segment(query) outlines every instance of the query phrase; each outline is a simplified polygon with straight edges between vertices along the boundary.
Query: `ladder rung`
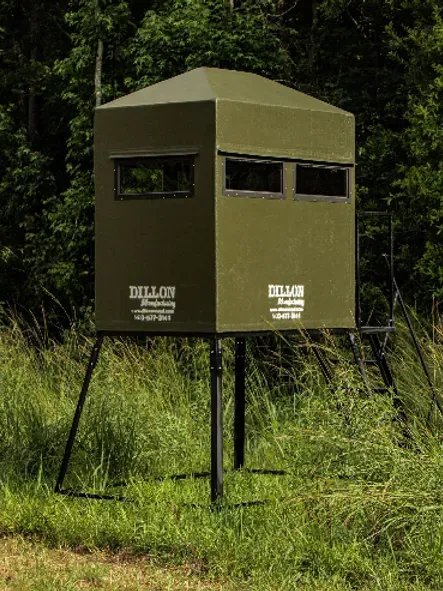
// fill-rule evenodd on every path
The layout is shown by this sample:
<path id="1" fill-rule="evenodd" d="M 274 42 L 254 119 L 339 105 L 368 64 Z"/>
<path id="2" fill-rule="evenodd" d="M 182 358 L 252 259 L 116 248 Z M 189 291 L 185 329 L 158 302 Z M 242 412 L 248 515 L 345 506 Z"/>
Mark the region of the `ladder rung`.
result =
<path id="1" fill-rule="evenodd" d="M 375 326 L 363 326 L 359 329 L 361 334 L 367 334 L 388 333 L 392 333 L 396 332 L 396 326 L 381 326 L 379 327 Z"/>

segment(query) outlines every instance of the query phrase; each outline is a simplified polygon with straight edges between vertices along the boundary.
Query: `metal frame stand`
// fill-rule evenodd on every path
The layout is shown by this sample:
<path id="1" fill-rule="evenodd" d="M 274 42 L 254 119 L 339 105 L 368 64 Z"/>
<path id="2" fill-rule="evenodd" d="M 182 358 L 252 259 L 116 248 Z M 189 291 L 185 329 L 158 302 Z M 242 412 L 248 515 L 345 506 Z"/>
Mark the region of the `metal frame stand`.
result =
<path id="1" fill-rule="evenodd" d="M 429 423 L 434 403 L 443 416 L 443 406 L 438 397 L 413 326 L 394 275 L 394 230 L 392 213 L 368 211 L 356 215 L 355 234 L 356 258 L 356 330 L 346 330 L 354 361 L 358 368 L 363 381 L 369 394 L 373 392 L 386 392 L 391 391 L 393 395 L 393 402 L 397 410 L 397 418 L 405 424 L 407 417 L 387 357 L 387 347 L 390 334 L 395 332 L 395 314 L 397 303 L 399 303 L 413 342 L 414 347 L 427 381 L 432 397 L 427 419 Z M 360 260 L 360 237 L 359 220 L 366 217 L 373 217 L 386 218 L 388 222 L 388 252 L 383 255 L 387 268 L 389 283 L 389 291 L 387 295 L 389 303 L 389 316 L 384 326 L 362 326 Z M 333 370 L 331 361 L 327 357 L 322 349 L 315 346 L 318 340 L 311 339 L 314 343 L 313 352 L 327 384 L 333 383 Z M 370 388 L 367 366 L 377 366 L 384 387 Z M 361 345 L 366 337 L 369 343 L 373 359 L 365 359 L 361 353 Z M 360 342 L 355 339 L 358 331 Z"/>
<path id="2" fill-rule="evenodd" d="M 245 338 L 235 338 L 235 391 L 234 414 L 234 470 L 238 470 L 244 467 L 245 426 L 245 375 L 246 353 L 246 343 Z"/>
<path id="3" fill-rule="evenodd" d="M 429 422 L 434 404 L 436 405 L 441 415 L 443 415 L 443 408 L 442 404 L 438 398 L 437 393 L 428 368 L 414 329 L 410 317 L 395 279 L 393 281 L 395 292 L 396 301 L 398 300 L 408 327 L 410 334 L 412 338 L 415 350 L 420 361 L 421 366 L 425 375 L 430 389 L 432 393 L 432 398 L 427 418 L 427 422 Z"/>
<path id="4" fill-rule="evenodd" d="M 71 492 L 69 491 L 64 491 L 63 485 L 70 459 L 82 412 L 92 376 L 94 370 L 97 364 L 103 341 L 103 336 L 99 335 L 96 340 L 93 347 L 83 383 L 72 424 L 71 428 L 65 449 L 63 458 L 56 484 L 55 489 L 55 493 Z"/>
<path id="5" fill-rule="evenodd" d="M 405 319 L 413 342 L 414 347 L 427 381 L 432 396 L 427 421 L 429 423 L 434 403 L 443 416 L 443 406 L 439 399 L 412 323 L 394 275 L 394 227 L 392 213 L 368 211 L 357 214 L 355 227 L 356 233 L 356 322 L 361 338 L 368 336 L 374 360 L 363 361 L 361 357 L 358 363 L 363 377 L 366 381 L 365 363 L 377 365 L 386 388 L 377 388 L 376 391 L 382 391 L 391 390 L 394 395 L 394 403 L 398 411 L 400 419 L 405 421 L 406 417 L 398 391 L 387 359 L 386 350 L 390 334 L 396 331 L 395 324 L 395 311 L 398 302 Z M 361 288 L 360 265 L 360 238 L 359 219 L 372 216 L 388 219 L 388 252 L 383 255 L 389 275 L 389 317 L 385 326 L 362 326 L 362 316 L 360 292 Z"/>
<path id="6" fill-rule="evenodd" d="M 210 476 L 210 495 L 211 505 L 221 506 L 223 498 L 223 479 L 224 475 L 223 464 L 223 416 L 222 393 L 222 339 L 215 336 L 209 340 L 210 352 L 210 382 L 211 404 L 211 472 L 200 472 L 188 474 L 181 474 L 169 476 L 172 480 L 180 480 L 191 477 L 197 478 Z M 117 336 L 99 334 L 93 347 L 70 431 L 54 492 L 70 496 L 97 499 L 131 501 L 127 497 L 121 496 L 90 493 L 62 488 L 68 468 L 81 416 L 91 380 L 93 372 L 97 364 L 104 336 Z M 246 340 L 243 336 L 235 338 L 235 392 L 234 415 L 234 470 L 244 469 L 245 459 L 245 394 L 246 360 Z M 252 473 L 275 475 L 283 475 L 287 473 L 283 470 L 247 469 Z M 267 501 L 252 501 L 244 503 L 240 503 L 233 506 L 241 506 L 261 504 Z M 124 486 L 126 482 L 120 482 L 112 486 Z M 154 480 L 162 480 L 167 477 L 158 477 Z"/>
<path id="7" fill-rule="evenodd" d="M 210 362 L 211 384 L 211 503 L 216 503 L 221 501 L 223 497 L 223 423 L 222 400 L 222 347 L 220 339 L 214 338 L 210 343 Z"/>
<path id="8" fill-rule="evenodd" d="M 365 384 L 368 390 L 368 378 L 365 366 L 360 352 L 360 348 L 356 341 L 355 332 L 350 330 L 348 333 L 348 338 L 354 359 L 355 362 L 359 370 L 361 376 Z"/>
<path id="9" fill-rule="evenodd" d="M 312 351 L 314 355 L 318 365 L 324 377 L 327 384 L 331 384 L 333 380 L 333 372 L 324 351 L 321 347 L 320 335 L 316 334 L 311 335 L 307 332 L 307 339 L 311 344 L 310 350 Z"/>
<path id="10" fill-rule="evenodd" d="M 223 498 L 223 416 L 222 393 L 222 340 L 217 337 L 210 339 L 210 381 L 211 403 L 211 473 L 204 472 L 170 476 L 174 479 L 183 479 L 187 477 L 203 477 L 210 476 L 210 498 L 212 504 L 220 504 Z M 64 482 L 67 472 L 84 405 L 94 370 L 97 364 L 104 337 L 103 333 L 99 334 L 93 346 L 76 409 L 64 453 L 55 488 L 56 493 L 72 496 L 100 499 L 112 499 L 130 501 L 125 497 L 81 492 L 63 488 Z M 235 374 L 234 469 L 241 469 L 244 465 L 245 419 L 245 359 L 246 345 L 245 338 L 236 338 Z M 280 470 L 274 473 L 281 474 Z"/>
<path id="11" fill-rule="evenodd" d="M 393 230 L 392 215 L 378 212 L 366 212 L 357 216 L 356 225 L 356 329 L 337 329 L 328 331 L 339 334 L 347 334 L 353 357 L 368 391 L 371 392 L 366 365 L 377 365 L 386 388 L 376 388 L 371 391 L 394 391 L 394 400 L 399 412 L 399 418 L 406 419 L 391 370 L 386 355 L 386 350 L 389 334 L 395 331 L 394 319 L 395 305 L 399 302 L 407 323 L 418 356 L 432 393 L 432 399 L 428 419 L 435 403 L 443 416 L 443 406 L 439 400 L 416 335 L 393 273 Z M 390 285 L 390 316 L 386 326 L 361 326 L 360 279 L 359 216 L 366 215 L 389 216 L 389 254 L 384 256 L 388 265 Z M 222 391 L 222 339 L 217 335 L 211 335 L 210 340 L 211 441 L 211 471 L 169 476 L 173 479 L 210 476 L 210 497 L 212 505 L 221 505 L 223 497 L 223 418 Z M 287 473 L 282 470 L 257 470 L 244 468 L 245 460 L 245 385 L 246 363 L 246 343 L 244 335 L 235 335 L 235 390 L 234 413 L 234 470 L 244 469 L 254 473 L 281 475 Z M 129 501 L 126 497 L 77 492 L 63 487 L 80 420 L 93 372 L 97 364 L 104 336 L 122 336 L 122 333 L 98 333 L 90 357 L 55 487 L 55 492 L 72 496 Z M 333 362 L 320 347 L 319 337 L 321 330 L 307 330 L 306 334 L 310 349 L 313 353 L 328 384 L 332 384 L 334 376 Z M 356 340 L 357 331 L 361 339 L 368 336 L 374 359 L 369 360 L 362 357 L 360 345 Z M 261 503 L 264 501 L 252 501 L 238 506 Z M 298 331 L 284 331 L 293 333 Z"/>

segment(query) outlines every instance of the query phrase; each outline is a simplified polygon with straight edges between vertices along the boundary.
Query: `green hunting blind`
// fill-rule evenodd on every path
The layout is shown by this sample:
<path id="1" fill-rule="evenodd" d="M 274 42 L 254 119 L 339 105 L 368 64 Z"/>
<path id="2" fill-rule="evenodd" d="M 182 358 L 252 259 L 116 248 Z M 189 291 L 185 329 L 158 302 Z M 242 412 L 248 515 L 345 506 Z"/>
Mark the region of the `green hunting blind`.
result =
<path id="1" fill-rule="evenodd" d="M 207 68 L 200 68 L 111 102 L 97 109 L 95 128 L 96 231 L 96 322 L 98 331 L 153 332 L 163 334 L 220 334 L 278 329 L 354 327 L 355 287 L 354 116 L 299 92 L 253 74 Z"/>
<path id="2" fill-rule="evenodd" d="M 394 305 L 398 298 L 404 309 L 393 275 L 392 222 L 390 218 L 388 269 L 390 289 L 390 315 L 384 326 L 361 326 L 358 232 L 355 213 L 355 136 L 353 115 L 314 98 L 254 74 L 201 67 L 98 107 L 95 120 L 96 250 L 96 338 L 55 490 L 72 494 L 63 484 L 88 387 L 104 337 L 127 334 L 204 336 L 210 340 L 211 413 L 211 501 L 221 500 L 223 489 L 222 390 L 222 337 L 236 335 L 235 372 L 234 468 L 243 468 L 245 431 L 245 336 L 277 331 L 304 331 L 326 379 L 332 381 L 330 365 L 312 339 L 322 330 L 346 333 L 362 376 L 366 381 L 366 368 L 354 335 L 367 335 L 386 390 L 396 388 L 385 355 L 387 338 L 378 335 L 394 331 Z"/>

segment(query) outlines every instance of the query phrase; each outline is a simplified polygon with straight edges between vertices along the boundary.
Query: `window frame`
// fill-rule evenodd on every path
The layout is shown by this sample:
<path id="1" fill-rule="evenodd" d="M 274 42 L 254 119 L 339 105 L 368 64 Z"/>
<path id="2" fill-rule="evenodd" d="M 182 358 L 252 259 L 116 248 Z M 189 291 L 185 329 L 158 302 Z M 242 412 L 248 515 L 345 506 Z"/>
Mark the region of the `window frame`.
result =
<path id="1" fill-rule="evenodd" d="M 195 193 L 195 154 L 178 154 L 144 155 L 125 157 L 119 156 L 113 158 L 114 174 L 114 194 L 115 200 L 122 201 L 153 199 L 192 198 Z M 190 190 L 182 191 L 169 191 L 155 192 L 133 193 L 121 193 L 121 165 L 135 165 L 146 161 L 157 162 L 163 162 L 168 161 L 186 161 L 190 163 L 190 182 L 191 186 Z"/>
<path id="2" fill-rule="evenodd" d="M 309 161 L 299 161 L 294 162 L 293 181 L 293 200 L 298 201 L 317 201 L 335 203 L 351 203 L 352 199 L 351 188 L 351 172 L 353 169 L 353 165 L 349 164 L 339 164 Z M 300 166 L 310 166 L 314 168 L 331 169 L 338 169 L 346 171 L 346 196 L 338 196 L 316 195 L 297 193 L 297 167 Z"/>
<path id="3" fill-rule="evenodd" d="M 286 199 L 287 187 L 287 162 L 281 159 L 263 158 L 252 156 L 224 155 L 222 157 L 222 196 L 240 197 L 283 200 Z M 253 191 L 226 189 L 226 176 L 227 160 L 234 160 L 247 161 L 255 163 L 265 163 L 280 164 L 282 167 L 282 192 Z"/>

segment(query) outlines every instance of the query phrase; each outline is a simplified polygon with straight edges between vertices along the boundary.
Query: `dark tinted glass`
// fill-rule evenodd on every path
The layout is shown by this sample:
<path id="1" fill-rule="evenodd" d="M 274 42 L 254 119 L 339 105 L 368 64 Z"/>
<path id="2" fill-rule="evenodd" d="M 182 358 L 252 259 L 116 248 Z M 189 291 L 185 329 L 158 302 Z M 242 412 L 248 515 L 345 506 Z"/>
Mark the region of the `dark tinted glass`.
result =
<path id="1" fill-rule="evenodd" d="M 226 168 L 225 172 L 226 178 L 226 183 L 225 187 L 227 190 L 238 191 L 279 193 L 283 193 L 283 164 L 279 162 L 257 161 L 226 158 Z"/>
<path id="2" fill-rule="evenodd" d="M 305 195 L 348 198 L 348 170 L 343 168 L 335 167 L 324 167 L 312 165 L 296 164 L 296 194 Z"/>
<path id="3" fill-rule="evenodd" d="M 119 162 L 119 195 L 137 195 L 190 193 L 193 187 L 192 163 L 191 159 L 155 159 L 146 158 L 135 161 Z"/>

